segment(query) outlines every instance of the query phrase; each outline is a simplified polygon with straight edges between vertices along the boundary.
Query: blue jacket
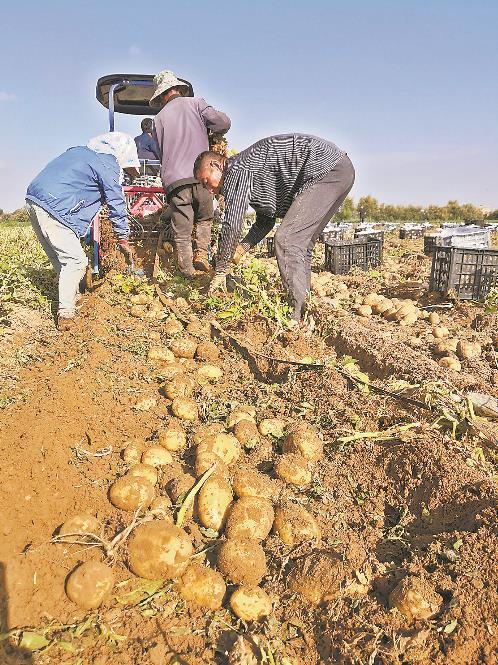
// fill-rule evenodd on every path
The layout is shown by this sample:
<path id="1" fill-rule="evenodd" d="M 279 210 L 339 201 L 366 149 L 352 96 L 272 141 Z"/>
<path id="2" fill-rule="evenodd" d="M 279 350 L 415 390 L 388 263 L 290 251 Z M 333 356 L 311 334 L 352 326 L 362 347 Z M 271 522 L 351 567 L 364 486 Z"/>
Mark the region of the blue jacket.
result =
<path id="1" fill-rule="evenodd" d="M 119 182 L 120 176 L 120 168 L 114 155 L 97 153 L 86 147 L 79 146 L 71 148 L 50 162 L 36 177 L 28 187 L 26 199 L 40 206 L 64 225 L 70 228 L 79 237 L 85 236 L 94 217 L 104 203 L 108 206 L 110 219 L 114 232 L 119 239 L 127 239 L 129 235 L 128 215 L 122 187 Z"/>
<path id="2" fill-rule="evenodd" d="M 157 144 L 155 140 L 152 136 L 145 132 L 138 136 L 134 140 L 137 147 L 137 151 L 139 159 L 144 160 L 160 160 L 159 153 L 159 149 Z"/>

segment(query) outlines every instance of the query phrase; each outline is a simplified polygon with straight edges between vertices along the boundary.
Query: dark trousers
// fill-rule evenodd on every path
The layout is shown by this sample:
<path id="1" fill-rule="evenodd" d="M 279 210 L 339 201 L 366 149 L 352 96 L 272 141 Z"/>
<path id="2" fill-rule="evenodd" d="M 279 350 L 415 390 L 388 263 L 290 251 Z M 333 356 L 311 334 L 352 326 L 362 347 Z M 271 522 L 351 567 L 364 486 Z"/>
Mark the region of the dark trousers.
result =
<path id="1" fill-rule="evenodd" d="M 211 242 L 211 229 L 214 211 L 213 206 L 213 197 L 199 182 L 182 186 L 174 190 L 169 197 L 169 201 L 171 208 L 171 225 L 173 233 L 173 238 L 177 252 L 178 260 L 178 265 L 181 271 L 193 272 L 193 255 L 192 236 L 195 228 L 195 250 L 207 251 Z"/>
<path id="2" fill-rule="evenodd" d="M 326 225 L 341 206 L 353 185 L 355 176 L 354 167 L 346 154 L 327 175 L 296 197 L 282 221 L 275 235 L 275 248 L 277 261 L 283 284 L 289 294 L 293 310 L 292 318 L 299 321 L 304 312 L 305 304 L 310 289 L 312 250 Z"/>

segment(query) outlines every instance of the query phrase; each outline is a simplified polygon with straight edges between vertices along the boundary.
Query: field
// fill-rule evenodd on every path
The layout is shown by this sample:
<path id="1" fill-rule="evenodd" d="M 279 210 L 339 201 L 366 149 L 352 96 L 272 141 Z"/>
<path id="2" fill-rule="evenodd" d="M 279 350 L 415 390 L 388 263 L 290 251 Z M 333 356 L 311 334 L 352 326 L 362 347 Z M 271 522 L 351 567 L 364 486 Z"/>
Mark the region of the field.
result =
<path id="1" fill-rule="evenodd" d="M 475 411 L 467 394 L 477 391 L 498 398 L 497 309 L 492 296 L 485 304 L 439 299 L 426 293 L 431 260 L 422 253 L 422 240 L 386 239 L 383 266 L 367 272 L 355 271 L 346 276 L 324 276 L 321 249 L 315 256 L 312 302 L 314 328 L 310 333 L 285 329 L 286 308 L 274 259 L 247 257 L 236 270 L 244 285 L 227 297 L 206 298 L 173 273 L 168 252 L 162 252 L 159 279 L 163 293 L 161 302 L 149 282 L 112 271 L 95 293 L 85 296 L 75 330 L 61 335 L 54 330 L 50 307 L 54 292 L 54 279 L 29 229 L 1 230 L 0 445 L 3 477 L 0 486 L 0 579 L 6 600 L 0 611 L 0 663 L 94 665 L 253 664 L 495 664 L 498 644 L 497 424 Z M 216 569 L 227 532 L 207 526 L 200 507 L 202 488 L 189 507 L 189 490 L 203 472 L 195 468 L 200 430 L 209 424 L 228 429 L 243 404 L 261 429 L 236 447 L 238 457 L 227 460 L 230 486 L 240 498 L 240 471 L 258 472 L 258 504 L 267 490 L 274 512 L 300 515 L 261 537 L 266 566 L 259 584 L 271 604 L 271 612 L 257 621 L 237 617 L 230 604 L 236 574 L 247 575 L 251 561 L 222 574 L 227 588 L 220 608 L 203 605 L 195 604 L 185 579 L 145 579 L 132 574 L 134 538 L 146 525 L 180 523 L 193 549 L 187 560 Z M 144 450 L 155 447 L 172 420 L 173 400 L 164 393 L 172 364 L 180 365 L 198 409 L 198 418 L 180 422 L 188 443 L 159 468 L 154 493 L 173 505 L 156 514 L 120 510 L 109 501 L 109 487 L 129 469 L 122 452 L 130 443 Z M 112 587 L 100 607 L 86 610 L 70 601 L 64 590 L 68 576 L 81 562 L 104 561 L 113 572 Z M 416 319 L 400 321 L 361 309 L 368 293 L 411 302 L 419 307 Z M 177 351 L 183 338 L 216 343 L 209 360 L 171 358 L 164 348 Z M 64 540 L 58 530 L 71 516 L 84 514 L 98 519 L 98 533 L 91 539 L 81 531 Z M 304 423 L 315 429 L 306 429 L 315 448 L 296 449 L 297 433 Z M 201 380 L 198 370 L 208 362 L 223 371 L 219 379 Z M 254 508 L 252 528 L 260 528 L 264 517 L 260 504 Z M 143 247 L 144 267 L 150 272 L 152 247 Z M 440 362 L 444 356 L 461 364 L 457 371 Z M 294 453 L 284 474 L 282 458 Z M 210 447 L 215 437 L 211 432 L 202 439 Z"/>

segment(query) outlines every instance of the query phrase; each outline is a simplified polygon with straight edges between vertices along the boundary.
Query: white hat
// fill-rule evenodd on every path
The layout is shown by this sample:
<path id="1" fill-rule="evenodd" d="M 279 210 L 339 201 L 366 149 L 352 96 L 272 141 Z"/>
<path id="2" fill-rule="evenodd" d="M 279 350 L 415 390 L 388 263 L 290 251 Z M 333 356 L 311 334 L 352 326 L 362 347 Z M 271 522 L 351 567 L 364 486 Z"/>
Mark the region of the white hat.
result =
<path id="1" fill-rule="evenodd" d="M 136 145 L 134 140 L 129 134 L 122 132 L 117 131 L 106 133 L 93 138 L 87 143 L 87 147 L 98 153 L 109 154 L 113 155 L 122 169 L 130 167 L 140 169 L 140 163 L 138 157 Z"/>
<path id="2" fill-rule="evenodd" d="M 149 102 L 150 107 L 156 108 L 160 106 L 160 96 L 166 92 L 171 88 L 176 87 L 182 87 L 188 89 L 188 85 L 183 81 L 177 78 L 175 74 L 169 70 L 164 70 L 156 74 L 154 78 L 155 90 Z"/>

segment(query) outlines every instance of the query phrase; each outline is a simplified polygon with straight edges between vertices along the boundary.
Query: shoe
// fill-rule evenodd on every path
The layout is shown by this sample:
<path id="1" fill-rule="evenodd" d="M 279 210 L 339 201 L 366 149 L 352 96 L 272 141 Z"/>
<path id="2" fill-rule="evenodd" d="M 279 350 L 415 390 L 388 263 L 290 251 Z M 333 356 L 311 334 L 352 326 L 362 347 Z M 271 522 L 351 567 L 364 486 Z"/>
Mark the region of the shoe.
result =
<path id="1" fill-rule="evenodd" d="M 77 317 L 64 317 L 58 316 L 57 323 L 57 329 L 61 332 L 65 332 L 71 330 L 74 326 Z"/>
<path id="2" fill-rule="evenodd" d="M 198 270 L 203 272 L 207 272 L 210 270 L 210 266 L 207 252 L 203 250 L 197 250 L 194 252 L 193 263 L 194 268 Z"/>

